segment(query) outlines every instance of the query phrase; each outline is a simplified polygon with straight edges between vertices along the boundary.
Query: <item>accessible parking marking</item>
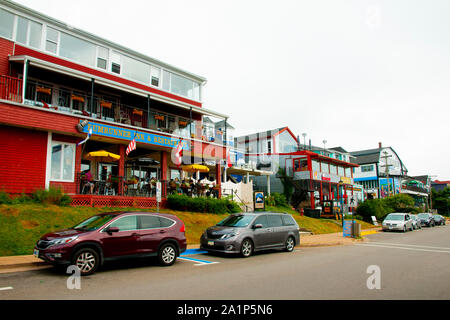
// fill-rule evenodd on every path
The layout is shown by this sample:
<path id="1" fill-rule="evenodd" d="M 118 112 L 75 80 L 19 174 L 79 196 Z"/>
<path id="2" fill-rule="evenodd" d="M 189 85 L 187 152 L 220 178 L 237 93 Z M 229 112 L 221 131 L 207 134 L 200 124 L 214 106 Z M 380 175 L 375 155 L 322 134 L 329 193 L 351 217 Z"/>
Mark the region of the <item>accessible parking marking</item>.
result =
<path id="1" fill-rule="evenodd" d="M 178 259 L 194 262 L 196 262 L 197 263 L 193 265 L 195 266 L 199 266 L 206 265 L 217 264 L 220 262 L 216 262 L 188 257 L 186 256 L 201 254 L 205 254 L 209 252 L 199 249 L 189 249 L 182 253 Z"/>

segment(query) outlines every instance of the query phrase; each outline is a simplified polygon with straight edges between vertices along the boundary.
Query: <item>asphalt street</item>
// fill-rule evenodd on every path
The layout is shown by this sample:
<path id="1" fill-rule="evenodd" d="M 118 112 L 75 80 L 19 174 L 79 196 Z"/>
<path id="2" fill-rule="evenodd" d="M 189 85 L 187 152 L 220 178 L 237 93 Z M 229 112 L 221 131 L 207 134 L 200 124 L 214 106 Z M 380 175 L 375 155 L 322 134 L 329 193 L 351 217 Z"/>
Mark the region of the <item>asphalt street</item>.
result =
<path id="1" fill-rule="evenodd" d="M 199 254 L 186 256 L 171 267 L 159 267 L 155 260 L 135 260 L 106 265 L 94 275 L 81 278 L 81 289 L 68 289 L 67 283 L 69 275 L 50 269 L 4 274 L 0 274 L 0 300 L 17 299 L 138 299 L 166 300 L 205 299 L 221 300 L 240 299 L 249 300 L 345 299 L 450 299 L 450 226 L 441 226 L 404 233 L 378 233 L 366 237 L 370 240 L 353 245 L 313 248 L 298 247 L 293 253 L 280 252 L 258 253 L 247 259 L 219 255 Z M 377 283 L 381 284 L 379 289 L 375 288 Z"/>

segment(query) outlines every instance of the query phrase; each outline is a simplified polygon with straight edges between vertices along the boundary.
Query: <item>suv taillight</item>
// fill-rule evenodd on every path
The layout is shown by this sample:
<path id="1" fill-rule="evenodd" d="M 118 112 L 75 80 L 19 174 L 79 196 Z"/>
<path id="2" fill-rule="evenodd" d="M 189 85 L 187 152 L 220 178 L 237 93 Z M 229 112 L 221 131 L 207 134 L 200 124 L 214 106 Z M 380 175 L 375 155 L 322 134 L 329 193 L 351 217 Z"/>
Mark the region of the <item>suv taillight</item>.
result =
<path id="1" fill-rule="evenodd" d="M 184 223 L 180 229 L 180 232 L 185 232 L 185 226 Z"/>

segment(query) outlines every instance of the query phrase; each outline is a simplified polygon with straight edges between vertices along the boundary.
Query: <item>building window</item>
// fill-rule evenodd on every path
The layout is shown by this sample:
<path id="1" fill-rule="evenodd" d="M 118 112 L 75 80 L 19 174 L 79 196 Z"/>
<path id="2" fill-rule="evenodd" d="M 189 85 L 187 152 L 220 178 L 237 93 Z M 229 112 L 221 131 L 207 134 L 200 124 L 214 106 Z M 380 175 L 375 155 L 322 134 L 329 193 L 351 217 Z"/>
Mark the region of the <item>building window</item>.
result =
<path id="1" fill-rule="evenodd" d="M 268 153 L 272 153 L 272 145 L 271 147 L 272 141 L 270 139 L 267 141 L 267 145 Z"/>
<path id="2" fill-rule="evenodd" d="M 151 85 L 158 87 L 159 87 L 161 71 L 161 69 L 153 66 L 151 66 Z"/>
<path id="3" fill-rule="evenodd" d="M 74 182 L 75 153 L 75 145 L 66 143 L 56 142 L 52 142 L 51 167 L 51 181 L 67 181 Z"/>
<path id="4" fill-rule="evenodd" d="M 374 166 L 372 165 L 364 165 L 362 166 L 361 167 L 361 172 L 370 172 L 374 170 Z"/>
<path id="5" fill-rule="evenodd" d="M 122 75 L 128 78 L 148 84 L 148 77 L 150 73 L 150 65 L 124 55 L 121 56 Z"/>
<path id="6" fill-rule="evenodd" d="M 36 48 L 40 48 L 41 44 L 42 24 L 40 24 L 22 17 L 18 17 L 17 29 L 16 34 L 16 41 L 22 44 L 30 46 Z"/>
<path id="7" fill-rule="evenodd" d="M 97 47 L 97 67 L 105 70 L 107 69 L 107 65 L 109 53 L 108 48 L 100 47 L 101 46 Z"/>
<path id="8" fill-rule="evenodd" d="M 96 49 L 95 45 L 89 42 L 70 35 L 62 32 L 60 33 L 59 50 L 59 55 L 61 56 L 89 66 L 95 66 Z"/>
<path id="9" fill-rule="evenodd" d="M 2 9 L 0 9 L 0 36 L 10 39 L 12 39 L 14 20 L 14 15 Z"/>
<path id="10" fill-rule="evenodd" d="M 56 30 L 49 27 L 47 27 L 46 44 L 46 51 L 56 54 L 57 54 L 57 50 L 59 37 L 59 32 Z"/>
<path id="11" fill-rule="evenodd" d="M 113 52 L 112 51 L 111 58 L 111 71 L 115 73 L 120 74 L 121 72 L 121 58 L 120 54 Z"/>

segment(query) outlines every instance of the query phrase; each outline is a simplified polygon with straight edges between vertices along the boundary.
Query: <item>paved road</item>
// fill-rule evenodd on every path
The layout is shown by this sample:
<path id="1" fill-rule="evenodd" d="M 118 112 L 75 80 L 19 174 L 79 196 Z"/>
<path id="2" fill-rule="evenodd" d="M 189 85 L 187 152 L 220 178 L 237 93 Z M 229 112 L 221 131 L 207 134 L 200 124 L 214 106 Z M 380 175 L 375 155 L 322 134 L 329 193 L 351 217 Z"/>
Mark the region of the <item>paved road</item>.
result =
<path id="1" fill-rule="evenodd" d="M 189 257 L 218 263 L 206 264 L 191 260 L 180 260 L 173 266 L 168 268 L 160 267 L 153 261 L 129 261 L 107 266 L 93 276 L 81 278 L 81 290 L 67 290 L 67 276 L 52 269 L 0 275 L 0 299 L 198 299 L 218 299 L 222 300 L 237 299 L 416 299 L 450 299 L 450 226 L 442 226 L 405 233 L 381 233 L 368 236 L 369 242 L 346 246 L 314 248 L 298 248 L 294 253 L 276 252 L 256 255 L 247 259 L 207 255 L 197 255 Z M 369 276 L 366 269 L 372 265 L 379 266 L 381 274 L 381 289 L 368 290 L 366 282 Z"/>

